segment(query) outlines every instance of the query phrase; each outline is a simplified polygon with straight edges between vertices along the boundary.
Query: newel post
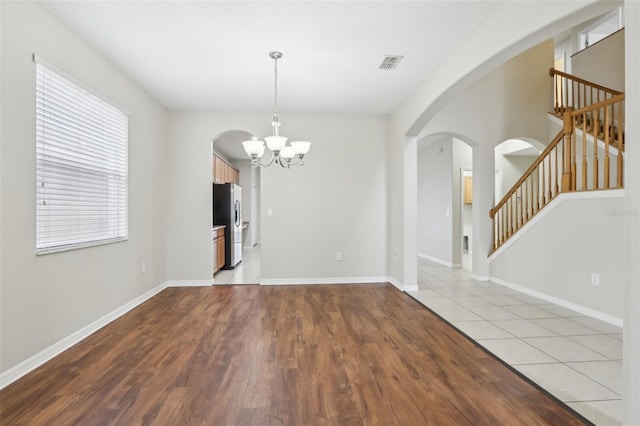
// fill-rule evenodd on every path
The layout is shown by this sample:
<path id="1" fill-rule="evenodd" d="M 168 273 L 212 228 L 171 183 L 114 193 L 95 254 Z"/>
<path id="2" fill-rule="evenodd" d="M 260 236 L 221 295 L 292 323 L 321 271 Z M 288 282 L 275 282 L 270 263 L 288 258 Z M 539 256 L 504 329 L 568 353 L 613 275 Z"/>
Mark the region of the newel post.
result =
<path id="1" fill-rule="evenodd" d="M 568 192 L 571 190 L 572 174 L 571 160 L 572 156 L 571 150 L 572 146 L 571 142 L 573 131 L 573 120 L 571 115 L 572 111 L 572 108 L 567 108 L 563 114 L 563 137 L 564 151 L 563 149 L 564 164 L 561 185 L 561 192 Z"/>

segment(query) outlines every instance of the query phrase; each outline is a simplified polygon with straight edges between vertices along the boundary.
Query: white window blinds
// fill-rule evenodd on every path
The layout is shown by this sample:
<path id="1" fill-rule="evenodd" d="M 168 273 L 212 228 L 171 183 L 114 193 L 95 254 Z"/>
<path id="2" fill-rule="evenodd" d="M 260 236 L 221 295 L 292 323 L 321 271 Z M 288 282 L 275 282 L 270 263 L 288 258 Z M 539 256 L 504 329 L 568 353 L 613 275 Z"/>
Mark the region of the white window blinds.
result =
<path id="1" fill-rule="evenodd" d="M 128 230 L 127 203 L 127 162 L 128 116 L 122 111 L 74 83 L 40 61 L 36 61 L 36 243 L 37 253 L 41 254 L 118 241 L 126 239 Z"/>

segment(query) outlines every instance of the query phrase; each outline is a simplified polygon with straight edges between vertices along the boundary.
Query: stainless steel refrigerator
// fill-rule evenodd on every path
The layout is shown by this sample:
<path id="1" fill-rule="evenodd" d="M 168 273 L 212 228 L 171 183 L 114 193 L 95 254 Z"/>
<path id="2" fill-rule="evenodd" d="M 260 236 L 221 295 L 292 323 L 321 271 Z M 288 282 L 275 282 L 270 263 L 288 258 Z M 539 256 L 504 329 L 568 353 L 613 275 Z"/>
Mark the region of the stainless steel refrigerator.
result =
<path id="1" fill-rule="evenodd" d="M 232 183 L 224 184 L 213 184 L 213 225 L 225 225 L 225 264 L 224 269 L 234 269 L 242 259 L 242 195 L 240 186 Z"/>

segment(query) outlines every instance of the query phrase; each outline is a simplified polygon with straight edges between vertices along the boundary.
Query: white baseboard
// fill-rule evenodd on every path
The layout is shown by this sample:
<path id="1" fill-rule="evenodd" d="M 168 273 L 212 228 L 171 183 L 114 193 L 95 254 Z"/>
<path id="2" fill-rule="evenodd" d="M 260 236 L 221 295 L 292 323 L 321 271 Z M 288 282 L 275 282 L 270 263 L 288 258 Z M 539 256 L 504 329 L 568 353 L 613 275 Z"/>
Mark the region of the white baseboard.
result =
<path id="1" fill-rule="evenodd" d="M 471 279 L 478 281 L 489 281 L 490 279 L 490 277 L 489 276 L 479 275 L 471 273 L 470 275 Z"/>
<path id="2" fill-rule="evenodd" d="M 490 280 L 495 283 L 521 292 L 563 307 L 602 321 L 616 326 L 623 327 L 623 319 L 612 315 L 608 314 L 561 299 L 523 286 L 518 285 L 496 277 L 491 277 Z"/>
<path id="3" fill-rule="evenodd" d="M 378 277 L 335 277 L 313 278 L 285 278 L 265 279 L 261 279 L 260 284 L 263 285 L 303 285 L 326 284 L 350 284 L 373 283 L 383 283 L 390 282 L 390 278 L 377 276 Z"/>
<path id="4" fill-rule="evenodd" d="M 0 389 L 2 389 L 25 375 L 84 339 L 108 324 L 164 290 L 167 286 L 165 282 L 137 297 L 131 301 L 66 337 L 41 351 L 4 372 L 0 373 Z"/>
<path id="5" fill-rule="evenodd" d="M 307 285 L 330 284 L 355 284 L 378 283 L 389 283 L 401 291 L 409 292 L 412 291 L 418 291 L 418 285 L 404 285 L 393 277 L 386 277 L 376 276 L 374 277 L 352 277 L 318 278 L 307 278 L 291 279 L 287 278 L 275 279 L 262 279 L 260 282 L 261 285 Z"/>
<path id="6" fill-rule="evenodd" d="M 452 268 L 456 267 L 458 268 L 462 266 L 459 264 L 455 264 L 432 256 L 421 253 L 417 253 L 417 256 L 424 259 L 440 264 L 444 266 L 450 267 Z"/>
<path id="7" fill-rule="evenodd" d="M 215 283 L 213 277 L 212 279 L 202 280 L 170 280 L 165 282 L 166 287 L 190 287 L 211 286 Z"/>
<path id="8" fill-rule="evenodd" d="M 386 277 L 387 282 L 388 282 L 401 291 L 406 291 L 403 284 L 399 281 L 392 277 Z"/>
<path id="9" fill-rule="evenodd" d="M 402 289 L 405 292 L 417 292 L 419 289 L 418 285 L 416 284 L 405 284 Z"/>

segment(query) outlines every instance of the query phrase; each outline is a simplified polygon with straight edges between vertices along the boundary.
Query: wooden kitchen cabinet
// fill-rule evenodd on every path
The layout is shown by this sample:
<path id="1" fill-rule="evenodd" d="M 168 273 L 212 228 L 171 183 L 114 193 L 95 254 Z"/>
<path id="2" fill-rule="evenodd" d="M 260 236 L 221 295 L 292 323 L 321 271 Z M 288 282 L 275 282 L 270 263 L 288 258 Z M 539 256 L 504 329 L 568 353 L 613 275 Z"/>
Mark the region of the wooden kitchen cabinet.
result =
<path id="1" fill-rule="evenodd" d="M 473 196 L 473 180 L 472 176 L 464 176 L 464 204 L 472 204 Z"/>
<path id="2" fill-rule="evenodd" d="M 225 266 L 225 230 L 226 229 L 222 228 L 212 232 L 213 256 L 213 274 L 214 274 Z"/>
<path id="3" fill-rule="evenodd" d="M 218 184 L 231 183 L 239 184 L 239 171 L 220 157 L 214 155 L 212 161 L 212 174 L 213 182 Z"/>

